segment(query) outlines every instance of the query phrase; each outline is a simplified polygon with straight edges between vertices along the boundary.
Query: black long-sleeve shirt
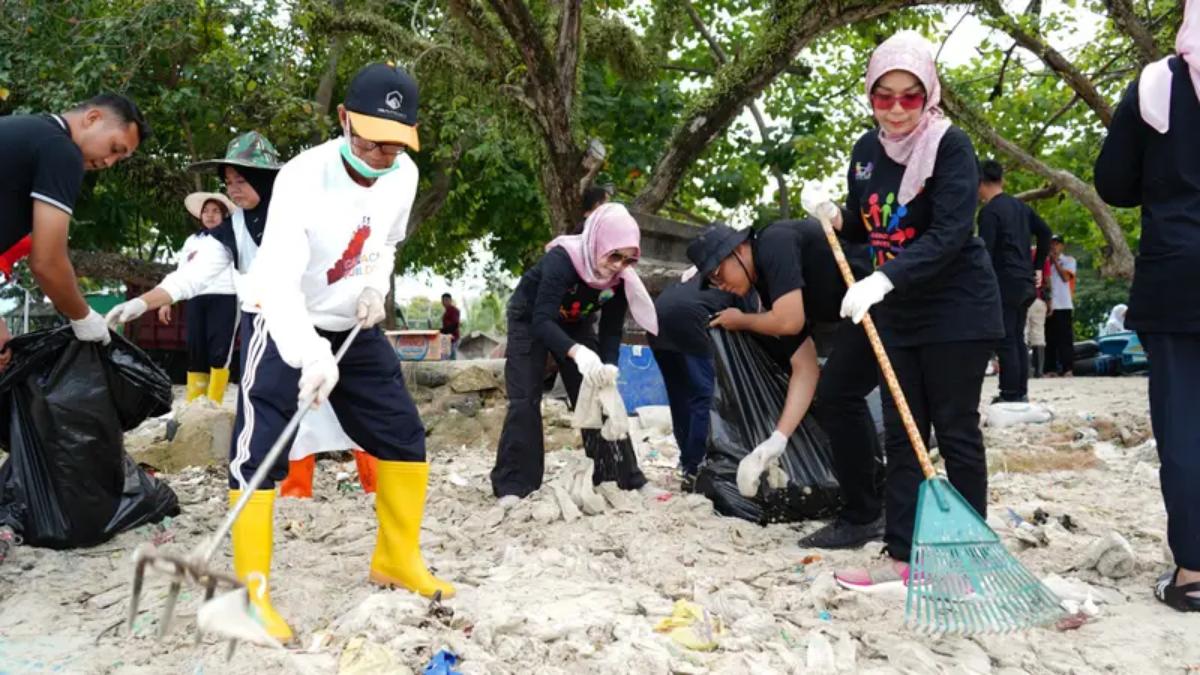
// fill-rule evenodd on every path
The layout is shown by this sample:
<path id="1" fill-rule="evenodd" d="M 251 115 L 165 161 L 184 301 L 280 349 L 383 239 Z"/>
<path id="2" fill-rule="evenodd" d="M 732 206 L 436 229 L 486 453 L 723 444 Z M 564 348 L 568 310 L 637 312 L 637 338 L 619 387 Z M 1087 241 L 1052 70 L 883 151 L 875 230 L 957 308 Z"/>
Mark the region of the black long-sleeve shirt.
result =
<path id="1" fill-rule="evenodd" d="M 1185 63 L 1177 57 L 1169 62 L 1173 73 L 1170 109 L 1170 127 L 1167 134 L 1160 134 L 1141 119 L 1137 80 L 1128 87 L 1117 109 L 1095 166 L 1095 182 L 1098 193 L 1107 203 L 1119 207 L 1141 206 L 1141 236 L 1125 326 L 1130 329 L 1151 332 L 1200 332 L 1200 213 L 1200 104 Z"/>
<path id="2" fill-rule="evenodd" d="M 648 342 L 653 349 L 702 356 L 712 354 L 708 324 L 712 315 L 734 305 L 737 300 L 736 296 L 714 288 L 700 289 L 701 278 L 697 275 L 688 281 L 673 284 L 662 291 L 654 301 L 660 330 L 657 335 L 648 335 Z"/>
<path id="3" fill-rule="evenodd" d="M 531 333 L 559 358 L 567 358 L 567 353 L 578 341 L 571 335 L 579 335 L 581 330 L 591 330 L 591 320 L 596 311 L 601 313 L 598 330 L 599 348 L 598 354 L 605 363 L 617 365 L 627 305 L 623 283 L 611 289 L 597 290 L 587 285 L 576 272 L 567 251 L 558 246 L 546 253 L 541 260 L 523 274 L 509 302 L 507 311 L 509 319 L 531 323 Z"/>
<path id="4" fill-rule="evenodd" d="M 1033 209 L 1008 193 L 1000 193 L 982 207 L 978 216 L 979 235 L 990 255 L 999 286 L 1002 302 L 1006 305 L 1022 305 L 1032 300 L 1035 294 L 1035 270 L 1042 270 L 1049 248 L 1052 234 L 1050 228 Z M 1031 260 L 1030 253 L 1031 243 L 1036 238 L 1036 252 Z"/>
<path id="5" fill-rule="evenodd" d="M 998 286 L 983 242 L 974 235 L 974 218 L 978 195 L 977 159 L 967 134 L 952 126 L 941 139 L 934 171 L 922 190 L 909 204 L 900 207 L 895 201 L 905 167 L 892 160 L 885 152 L 875 129 L 864 134 L 854 147 L 848 172 L 848 194 L 841 235 L 848 240 L 869 242 L 875 269 L 884 273 L 895 287 L 872 312 L 888 344 L 902 347 L 958 341 L 999 339 L 1004 336 Z"/>

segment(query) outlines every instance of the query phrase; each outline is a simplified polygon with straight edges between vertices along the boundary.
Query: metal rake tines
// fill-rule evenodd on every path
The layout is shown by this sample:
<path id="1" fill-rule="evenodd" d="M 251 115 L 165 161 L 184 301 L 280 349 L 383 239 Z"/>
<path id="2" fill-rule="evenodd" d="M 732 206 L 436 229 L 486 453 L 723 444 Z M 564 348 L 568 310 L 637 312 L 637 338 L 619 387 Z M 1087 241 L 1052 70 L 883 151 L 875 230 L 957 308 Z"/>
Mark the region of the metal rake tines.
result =
<path id="1" fill-rule="evenodd" d="M 170 576 L 171 580 L 157 637 L 162 638 L 169 629 L 183 584 L 191 580 L 205 589 L 204 602 L 211 601 L 220 585 L 231 590 L 245 586 L 237 578 L 231 575 L 213 570 L 207 566 L 207 558 L 194 555 L 186 557 L 160 551 L 152 544 L 144 544 L 135 551 L 134 558 L 135 568 L 128 620 L 128 631 L 132 635 L 135 621 L 137 617 L 147 569 L 154 569 Z"/>
<path id="2" fill-rule="evenodd" d="M 1062 616 L 1060 601 L 1040 580 L 1022 566 L 999 542 L 970 545 L 928 545 L 915 547 L 906 604 L 906 624 L 923 632 L 938 633 L 973 634 L 1019 631 L 1054 621 Z"/>

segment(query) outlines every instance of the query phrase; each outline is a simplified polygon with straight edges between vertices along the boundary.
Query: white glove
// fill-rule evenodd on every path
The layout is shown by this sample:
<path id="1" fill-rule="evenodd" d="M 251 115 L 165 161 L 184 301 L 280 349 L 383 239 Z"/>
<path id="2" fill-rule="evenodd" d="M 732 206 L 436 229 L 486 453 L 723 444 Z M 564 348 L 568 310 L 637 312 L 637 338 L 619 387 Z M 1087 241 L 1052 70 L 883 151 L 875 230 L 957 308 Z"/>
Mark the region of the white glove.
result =
<path id="1" fill-rule="evenodd" d="M 311 401 L 311 407 L 315 409 L 325 402 L 338 381 L 339 377 L 338 366 L 328 341 L 324 339 L 317 339 L 310 353 L 304 359 L 299 382 L 298 402 L 301 406 Z"/>
<path id="2" fill-rule="evenodd" d="M 105 345 L 109 344 L 111 338 L 108 325 L 104 317 L 94 310 L 90 310 L 83 319 L 69 321 L 75 337 L 79 340 L 87 342 L 99 342 Z"/>
<path id="3" fill-rule="evenodd" d="M 853 284 L 846 292 L 842 302 L 840 314 L 843 318 L 850 317 L 855 324 L 860 323 L 870 308 L 881 301 L 886 295 L 894 289 L 892 282 L 881 271 L 876 271 L 869 276 Z"/>
<path id="4" fill-rule="evenodd" d="M 698 272 L 698 268 L 693 265 L 683 271 L 680 278 L 681 282 L 686 283 L 692 279 Z"/>
<path id="5" fill-rule="evenodd" d="M 836 230 L 841 230 L 841 211 L 833 201 L 832 197 L 824 185 L 816 181 L 809 181 L 804 184 L 801 193 L 801 204 L 805 211 L 814 218 L 819 218 L 823 215 L 829 220 Z"/>
<path id="6" fill-rule="evenodd" d="M 133 321 L 141 317 L 148 309 L 147 305 L 141 298 L 136 298 L 117 305 L 110 310 L 106 316 L 107 326 L 115 329 L 119 325 Z"/>
<path id="7" fill-rule="evenodd" d="M 757 494 L 762 474 L 767 471 L 770 465 L 778 460 L 786 448 L 788 438 L 776 430 L 771 436 L 760 444 L 748 455 L 739 462 L 737 474 L 737 483 L 739 491 L 744 497 L 753 497 Z"/>
<path id="8" fill-rule="evenodd" d="M 572 357 L 580 373 L 585 381 L 596 382 L 603 372 L 603 364 L 599 356 L 592 350 L 581 344 L 577 344 L 574 348 L 574 356 Z"/>
<path id="9" fill-rule="evenodd" d="M 372 288 L 366 288 L 360 294 L 357 301 L 356 317 L 363 328 L 369 328 L 379 323 L 385 318 L 384 297 L 380 292 Z"/>

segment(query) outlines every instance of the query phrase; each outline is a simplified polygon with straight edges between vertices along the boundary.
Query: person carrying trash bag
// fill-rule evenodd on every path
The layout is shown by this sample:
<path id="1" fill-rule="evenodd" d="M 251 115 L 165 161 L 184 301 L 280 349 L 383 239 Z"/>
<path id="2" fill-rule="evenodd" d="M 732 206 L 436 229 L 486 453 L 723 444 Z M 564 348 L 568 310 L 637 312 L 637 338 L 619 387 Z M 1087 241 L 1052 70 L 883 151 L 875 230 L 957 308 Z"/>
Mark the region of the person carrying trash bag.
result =
<path id="1" fill-rule="evenodd" d="M 812 332 L 814 322 L 840 322 L 839 309 L 846 288 L 820 223 L 809 219 L 772 223 L 757 233 L 750 229 L 736 230 L 719 223 L 709 227 L 689 245 L 687 253 L 702 280 L 702 287 L 714 286 L 740 297 L 756 291 L 764 311 L 750 314 L 732 306 L 713 317 L 710 326 L 759 334 L 759 341 L 781 369 L 789 373 L 788 392 L 774 432 L 739 462 L 737 476 L 739 493 L 748 498 L 757 495 L 762 474 L 784 453 L 789 439 L 800 425 L 816 397 L 820 403 L 812 410 L 829 437 L 844 505 L 834 522 L 803 540 L 800 545 L 839 548 L 856 547 L 883 536 L 877 473 L 878 442 L 865 397 L 877 386 L 877 375 L 865 337 L 847 321 L 835 331 L 834 346 L 824 370 L 819 367 Z"/>
<path id="2" fill-rule="evenodd" d="M 1200 374 L 1200 297 L 1196 291 L 1200 278 L 1200 0 L 1186 0 L 1175 44 L 1175 54 L 1149 64 L 1126 90 L 1118 106 L 1095 165 L 1095 185 L 1102 199 L 1116 207 L 1141 207 L 1141 235 L 1129 302 L 1120 327 L 1136 331 L 1149 359 L 1149 398 L 1151 422 L 1161 463 L 1160 476 L 1162 495 L 1167 514 L 1167 538 L 1176 566 L 1158 578 L 1153 591 L 1158 599 L 1178 611 L 1200 612 L 1200 444 L 1195 387 Z"/>
<path id="3" fill-rule="evenodd" d="M 977 159 L 968 136 L 945 119 L 940 109 L 940 88 L 931 44 L 918 34 L 904 30 L 888 39 L 872 53 L 864 88 L 879 126 L 860 137 L 851 154 L 846 205 L 832 222 L 846 240 L 870 243 L 875 271 L 846 291 L 840 313 L 858 323 L 874 305 L 872 314 L 922 437 L 926 443 L 932 426 L 951 482 L 981 517 L 986 516 L 987 468 L 978 410 L 986 365 L 996 341 L 1004 336 L 998 285 L 983 242 L 973 234 L 979 183 Z M 918 493 L 923 476 L 891 392 L 882 388 L 886 454 L 885 540 L 887 560 L 877 566 L 837 570 L 834 578 L 845 589 L 870 591 L 907 582 Z M 830 201 L 827 194 L 803 194 L 804 203 L 817 205 Z"/>
<path id="4" fill-rule="evenodd" d="M 190 402 L 207 394 L 224 395 L 223 388 L 210 390 L 210 383 L 221 378 L 228 370 L 233 351 L 238 315 L 236 290 L 234 286 L 232 265 L 228 265 L 225 271 L 190 301 L 188 306 L 186 339 L 188 354 L 186 401 Z M 198 243 L 220 225 L 237 207 L 229 198 L 219 193 L 195 192 L 188 195 L 184 201 L 186 208 L 200 226 L 198 231 L 187 238 L 179 251 L 177 268 L 187 264 L 195 257 Z M 168 325 L 172 319 L 171 309 L 169 305 L 158 308 L 158 317 L 161 324 Z M 216 404 L 221 405 L 221 399 L 213 399 Z"/>
<path id="5" fill-rule="evenodd" d="M 215 168 L 236 208 L 217 226 L 195 241 L 186 264 L 166 276 L 157 286 L 138 297 L 115 306 L 106 317 L 111 328 L 136 320 L 147 312 L 201 296 L 232 271 L 233 283 L 243 313 L 257 313 L 259 309 L 253 299 L 248 299 L 244 288 L 245 278 L 261 242 L 277 173 L 281 165 L 278 152 L 266 137 L 256 131 L 248 131 L 232 139 L 223 158 L 198 162 L 189 166 L 191 170 Z M 189 370 L 188 401 L 198 397 L 202 390 L 215 403 L 223 401 L 230 373 L 226 365 L 203 372 Z M 235 307 L 233 319 L 235 330 L 240 320 Z M 242 358 L 244 362 L 246 340 L 243 329 Z"/>
<path id="6" fill-rule="evenodd" d="M 577 401 L 580 387 L 585 377 L 597 382 L 603 376 L 605 364 L 617 365 L 626 311 L 650 334 L 658 333 L 657 318 L 652 300 L 634 269 L 640 255 L 640 231 L 636 221 L 623 204 L 602 204 L 587 217 L 582 234 L 560 236 L 549 243 L 541 260 L 523 274 L 508 304 L 508 342 L 506 352 L 505 379 L 508 407 L 494 466 L 490 474 L 493 492 L 505 509 L 541 487 L 544 474 L 544 447 L 541 404 L 546 353 L 550 353 L 557 363 L 573 407 Z M 623 457 L 619 458 L 617 475 L 606 475 L 607 459 L 594 451 L 604 445 L 597 429 L 583 429 L 581 435 L 594 463 L 593 483 L 615 479 L 620 489 L 637 490 L 648 485 L 628 441 L 621 444 Z M 598 311 L 601 315 L 597 331 L 593 317 Z"/>
<path id="7" fill-rule="evenodd" d="M 12 264 L 28 255 L 30 270 L 40 290 L 48 297 L 55 308 L 67 318 L 77 340 L 108 344 L 112 338 L 103 317 L 89 306 L 80 289 L 68 253 L 68 235 L 74 208 L 87 171 L 104 170 L 129 157 L 151 136 L 151 129 L 133 101 L 119 94 L 105 93 L 94 97 L 61 114 L 9 115 L 0 118 L 0 209 L 0 261 L 6 280 L 11 278 Z M 12 353 L 3 348 L 10 335 L 6 323 L 0 318 L 0 370 L 7 365 Z"/>

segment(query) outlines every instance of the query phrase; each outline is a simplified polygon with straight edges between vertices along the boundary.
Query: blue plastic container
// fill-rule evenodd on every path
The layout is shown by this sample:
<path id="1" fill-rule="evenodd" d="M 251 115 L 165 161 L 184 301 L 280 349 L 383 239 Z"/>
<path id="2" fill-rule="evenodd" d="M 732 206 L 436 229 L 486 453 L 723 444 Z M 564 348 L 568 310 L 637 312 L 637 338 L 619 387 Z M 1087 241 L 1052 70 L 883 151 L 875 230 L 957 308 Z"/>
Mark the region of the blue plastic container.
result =
<path id="1" fill-rule="evenodd" d="M 619 364 L 618 390 L 625 404 L 628 413 L 633 414 L 638 407 L 654 405 L 668 405 L 664 381 L 651 349 L 646 346 L 622 344 L 620 349 Z"/>

